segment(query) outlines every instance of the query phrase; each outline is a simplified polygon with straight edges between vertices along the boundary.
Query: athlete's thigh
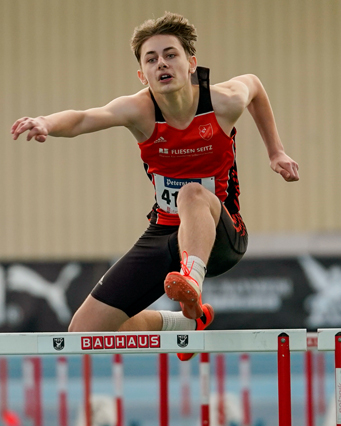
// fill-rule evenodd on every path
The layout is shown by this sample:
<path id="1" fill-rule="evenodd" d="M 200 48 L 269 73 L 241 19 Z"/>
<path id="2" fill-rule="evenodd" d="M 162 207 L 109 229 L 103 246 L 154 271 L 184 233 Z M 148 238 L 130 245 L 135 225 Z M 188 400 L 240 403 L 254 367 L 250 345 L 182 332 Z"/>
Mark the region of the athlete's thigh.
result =
<path id="1" fill-rule="evenodd" d="M 100 301 L 89 295 L 80 307 L 76 312 L 72 319 L 69 329 L 70 332 L 95 331 L 117 331 L 124 322 L 129 318 L 123 311 L 108 305 Z"/>
<path id="2" fill-rule="evenodd" d="M 248 234 L 244 222 L 239 214 L 231 215 L 229 213 L 222 203 L 221 215 L 216 230 L 216 239 L 207 266 L 207 277 L 217 276 L 227 271 L 237 264 L 242 258 L 246 251 L 248 242 Z"/>
<path id="3" fill-rule="evenodd" d="M 167 227 L 155 225 L 150 225 L 147 231 L 138 241 L 129 252 L 128 252 L 112 266 L 95 287 L 91 293 L 94 298 L 104 303 L 121 310 L 131 317 L 144 309 L 164 294 L 164 280 L 168 272 L 179 269 L 180 265 L 179 260 L 179 256 L 175 247 L 177 231 L 177 227 Z"/>

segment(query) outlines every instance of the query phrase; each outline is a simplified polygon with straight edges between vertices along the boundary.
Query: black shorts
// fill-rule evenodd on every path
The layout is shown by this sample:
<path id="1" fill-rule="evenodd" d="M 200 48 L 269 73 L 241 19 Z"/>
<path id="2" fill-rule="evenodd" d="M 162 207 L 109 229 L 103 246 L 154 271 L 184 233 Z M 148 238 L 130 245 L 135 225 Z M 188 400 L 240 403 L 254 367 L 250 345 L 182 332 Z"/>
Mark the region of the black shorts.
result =
<path id="1" fill-rule="evenodd" d="M 178 226 L 171 226 L 159 225 L 151 223 L 146 231 L 132 248 L 110 268 L 93 290 L 91 294 L 97 300 L 121 310 L 131 317 L 149 306 L 164 294 L 164 281 L 167 274 L 173 271 L 180 271 L 180 256 L 178 244 Z M 245 226 L 239 214 L 230 215 L 222 204 L 221 216 L 216 231 L 216 238 L 207 267 L 207 277 L 217 276 L 227 271 L 239 262 L 246 250 L 248 238 Z"/>

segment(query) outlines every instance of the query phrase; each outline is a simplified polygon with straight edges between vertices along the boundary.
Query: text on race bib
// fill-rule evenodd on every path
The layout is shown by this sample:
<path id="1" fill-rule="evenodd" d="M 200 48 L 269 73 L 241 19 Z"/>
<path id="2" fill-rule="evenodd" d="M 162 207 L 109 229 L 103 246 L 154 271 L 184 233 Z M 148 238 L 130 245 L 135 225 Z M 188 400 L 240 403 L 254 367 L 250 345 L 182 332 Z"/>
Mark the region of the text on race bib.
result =
<path id="1" fill-rule="evenodd" d="M 215 182 L 214 177 L 202 178 L 173 178 L 165 177 L 154 173 L 154 178 L 156 194 L 156 201 L 160 208 L 168 213 L 177 214 L 178 210 L 177 205 L 177 199 L 179 191 L 183 186 L 189 183 L 194 182 L 198 183 L 202 185 L 211 192 L 215 194 Z"/>

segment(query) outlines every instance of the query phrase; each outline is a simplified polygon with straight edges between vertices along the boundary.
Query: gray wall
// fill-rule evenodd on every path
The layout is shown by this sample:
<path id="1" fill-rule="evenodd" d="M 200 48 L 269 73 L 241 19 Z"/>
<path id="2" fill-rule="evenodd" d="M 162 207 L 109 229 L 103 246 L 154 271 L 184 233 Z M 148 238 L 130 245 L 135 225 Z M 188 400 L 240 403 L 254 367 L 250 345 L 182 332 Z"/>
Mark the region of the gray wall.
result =
<path id="1" fill-rule="evenodd" d="M 113 129 L 72 139 L 50 139 L 44 144 L 26 141 L 24 136 L 14 143 L 9 132 L 12 124 L 18 117 L 42 115 L 69 108 L 82 109 L 105 104 L 115 97 L 136 92 L 142 87 L 136 76 L 137 64 L 128 46 L 134 27 L 146 19 L 159 16 L 166 10 L 184 14 L 198 28 L 199 38 L 197 45 L 199 64 L 210 67 L 212 84 L 246 72 L 258 74 L 269 94 L 280 133 L 288 154 L 300 163 L 300 183 L 286 183 L 270 170 L 267 155 L 250 115 L 246 112 L 237 126 L 237 152 L 241 189 L 241 211 L 251 235 L 274 233 L 330 233 L 341 230 L 340 168 L 341 148 L 341 121 L 339 117 L 339 101 L 341 97 L 341 2 L 337 0 L 110 0 L 0 0 L 0 145 L 0 258 L 56 259 L 61 258 L 106 258 L 119 255 L 126 251 L 147 226 L 146 216 L 153 202 L 153 189 L 144 173 L 138 147 L 126 129 Z"/>

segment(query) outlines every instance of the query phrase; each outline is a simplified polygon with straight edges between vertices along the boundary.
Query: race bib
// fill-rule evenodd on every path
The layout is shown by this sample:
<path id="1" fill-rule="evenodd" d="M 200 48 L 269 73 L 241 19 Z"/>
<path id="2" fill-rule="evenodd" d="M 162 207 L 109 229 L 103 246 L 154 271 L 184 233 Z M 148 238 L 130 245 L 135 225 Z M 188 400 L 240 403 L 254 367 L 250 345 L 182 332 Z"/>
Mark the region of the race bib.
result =
<path id="1" fill-rule="evenodd" d="M 156 201 L 160 208 L 168 213 L 174 214 L 178 213 L 177 203 L 177 199 L 179 191 L 181 187 L 191 182 L 196 182 L 200 184 L 211 192 L 215 194 L 215 181 L 214 177 L 202 178 L 191 178 L 187 179 L 183 178 L 171 178 L 165 177 L 154 173 L 154 178 L 156 194 Z"/>

